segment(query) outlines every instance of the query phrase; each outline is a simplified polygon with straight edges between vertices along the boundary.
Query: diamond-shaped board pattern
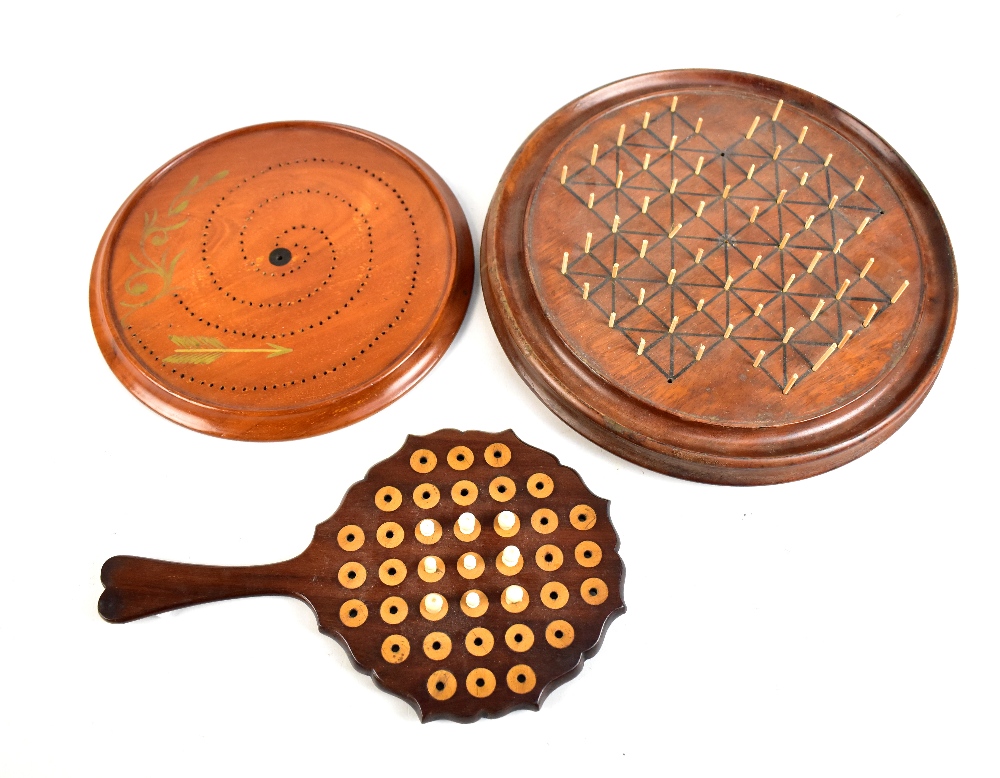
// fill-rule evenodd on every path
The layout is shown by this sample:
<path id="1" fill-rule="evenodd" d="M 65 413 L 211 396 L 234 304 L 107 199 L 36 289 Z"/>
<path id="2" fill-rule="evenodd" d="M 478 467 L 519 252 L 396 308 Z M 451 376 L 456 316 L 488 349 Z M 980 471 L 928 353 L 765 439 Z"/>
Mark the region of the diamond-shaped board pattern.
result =
<path id="1" fill-rule="evenodd" d="M 905 230 L 883 229 L 887 214 L 897 223 L 902 207 L 897 194 L 861 150 L 795 104 L 690 90 L 611 110 L 570 134 L 539 182 L 529 209 L 529 267 L 547 315 L 573 350 L 607 380 L 644 400 L 661 396 L 665 386 L 705 385 L 707 408 L 681 402 L 678 413 L 747 423 L 791 413 L 822 413 L 822 406 L 798 407 L 796 396 L 813 394 L 810 384 L 833 381 L 838 402 L 864 390 L 887 366 L 856 357 L 870 345 L 881 352 L 913 326 L 919 292 L 897 293 L 906 281 L 920 284 L 920 252 Z M 719 379 L 741 382 L 737 400 L 716 388 Z M 894 333 L 873 336 L 888 317 L 895 318 Z"/>

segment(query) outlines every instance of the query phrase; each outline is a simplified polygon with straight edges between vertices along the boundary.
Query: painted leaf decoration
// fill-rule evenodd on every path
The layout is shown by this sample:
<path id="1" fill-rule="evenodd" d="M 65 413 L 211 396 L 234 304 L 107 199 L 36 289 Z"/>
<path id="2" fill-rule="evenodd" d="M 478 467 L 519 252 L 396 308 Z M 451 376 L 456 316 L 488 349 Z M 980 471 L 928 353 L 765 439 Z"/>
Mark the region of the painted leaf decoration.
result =
<path id="1" fill-rule="evenodd" d="M 182 212 L 186 209 L 189 204 L 189 200 L 185 200 L 181 202 L 170 208 L 170 214 L 178 214 Z"/>

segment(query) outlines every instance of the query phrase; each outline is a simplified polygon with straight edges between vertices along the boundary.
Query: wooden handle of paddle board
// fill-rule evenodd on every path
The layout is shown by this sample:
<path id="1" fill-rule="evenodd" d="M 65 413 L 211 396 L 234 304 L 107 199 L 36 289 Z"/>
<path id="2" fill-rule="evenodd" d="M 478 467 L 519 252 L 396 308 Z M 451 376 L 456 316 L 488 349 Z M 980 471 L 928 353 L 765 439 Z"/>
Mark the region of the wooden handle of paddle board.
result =
<path id="1" fill-rule="evenodd" d="M 105 587 L 98 604 L 99 614 L 108 622 L 121 623 L 187 606 L 221 600 L 259 595 L 283 595 L 305 597 L 297 591 L 300 580 L 291 574 L 286 562 L 248 567 L 226 567 L 177 563 L 130 556 L 116 556 L 107 560 L 101 570 L 101 580 Z"/>

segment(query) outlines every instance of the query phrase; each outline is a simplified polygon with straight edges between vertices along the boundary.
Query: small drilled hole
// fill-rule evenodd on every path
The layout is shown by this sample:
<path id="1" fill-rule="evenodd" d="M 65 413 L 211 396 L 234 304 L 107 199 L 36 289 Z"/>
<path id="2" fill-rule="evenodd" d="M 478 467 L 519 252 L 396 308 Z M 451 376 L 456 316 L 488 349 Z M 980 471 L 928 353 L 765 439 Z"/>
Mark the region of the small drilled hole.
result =
<path id="1" fill-rule="evenodd" d="M 456 456 L 457 461 L 463 462 L 465 459 L 465 455 L 460 453 Z"/>
<path id="2" fill-rule="evenodd" d="M 356 618 L 358 614 L 358 610 L 353 608 L 349 610 L 349 614 L 348 614 L 350 618 Z"/>
<path id="3" fill-rule="evenodd" d="M 476 686 L 481 688 L 481 687 L 485 686 L 485 680 L 482 678 L 477 678 L 475 682 Z"/>
<path id="4" fill-rule="evenodd" d="M 519 633 L 514 636 L 514 641 L 519 643 L 523 641 L 523 636 Z"/>
<path id="5" fill-rule="evenodd" d="M 537 482 L 535 485 L 537 490 L 541 490 L 545 487 L 544 486 L 543 482 Z"/>
<path id="6" fill-rule="evenodd" d="M 589 592 L 590 596 L 597 596 L 598 592 L 597 588 L 593 587 L 589 589 Z"/>
<path id="7" fill-rule="evenodd" d="M 442 681 L 438 681 L 435 685 L 436 690 L 440 692 L 444 690 L 445 686 L 445 685 Z"/>
<path id="8" fill-rule="evenodd" d="M 397 644 L 393 644 L 390 648 L 391 652 L 395 653 L 399 652 L 400 648 L 401 647 Z"/>
<path id="9" fill-rule="evenodd" d="M 554 632 L 554 636 L 558 639 L 562 639 L 564 635 L 564 634 L 562 630 L 557 630 Z"/>
<path id="10" fill-rule="evenodd" d="M 522 683 L 522 684 L 526 682 L 526 676 L 522 673 L 517 675 L 516 679 L 518 683 Z"/>
<path id="11" fill-rule="evenodd" d="M 554 557 L 551 553 L 546 553 L 544 557 L 545 561 L 550 563 L 552 562 Z"/>
<path id="12" fill-rule="evenodd" d="M 558 599 L 558 593 L 554 591 L 551 591 L 549 597 L 550 595 L 550 599 L 554 600 Z"/>
<path id="13" fill-rule="evenodd" d="M 548 524 L 549 522 L 548 518 L 544 517 L 540 519 L 540 524 L 544 526 Z"/>
<path id="14" fill-rule="evenodd" d="M 394 531 L 389 529 L 386 533 L 386 538 L 391 540 L 394 536 Z"/>
<path id="15" fill-rule="evenodd" d="M 352 570 L 347 573 L 347 577 L 352 580 L 357 577 L 357 573 L 353 570 Z"/>
<path id="16" fill-rule="evenodd" d="M 392 567 L 387 570 L 389 576 L 395 576 L 397 571 L 395 567 Z"/>
<path id="17" fill-rule="evenodd" d="M 427 490 L 422 493 L 422 499 L 427 500 L 430 498 L 430 494 Z"/>
<path id="18" fill-rule="evenodd" d="M 494 458 L 498 459 L 502 457 L 502 455 L 500 451 L 496 449 L 493 453 Z"/>
<path id="19" fill-rule="evenodd" d="M 586 521 L 587 517 L 586 514 L 581 513 L 578 517 L 578 521 L 582 521 L 580 522 Z"/>
<path id="20" fill-rule="evenodd" d="M 473 642 L 475 646 L 481 646 L 483 643 L 483 639 L 480 637 L 476 637 Z"/>
<path id="21" fill-rule="evenodd" d="M 392 502 L 392 496 L 388 494 L 385 494 L 383 498 L 384 502 L 388 503 Z"/>
<path id="22" fill-rule="evenodd" d="M 460 491 L 461 496 L 466 497 L 464 496 L 468 496 L 469 492 L 468 489 L 464 488 Z"/>
<path id="23" fill-rule="evenodd" d="M 419 462 L 421 464 L 427 464 L 428 461 L 426 457 L 425 456 L 421 456 L 423 457 L 420 457 Z"/>
<path id="24" fill-rule="evenodd" d="M 440 641 L 435 641 L 432 643 L 432 647 L 434 651 L 440 650 L 441 646 L 441 645 Z"/>
<path id="25" fill-rule="evenodd" d="M 590 559 L 593 555 L 591 551 L 590 550 L 586 550 L 585 552 L 584 550 L 583 556 L 588 559 Z"/>
<path id="26" fill-rule="evenodd" d="M 353 543 L 355 539 L 355 534 L 351 533 L 346 536 L 346 538 L 347 542 L 352 543 Z"/>
<path id="27" fill-rule="evenodd" d="M 507 489 L 505 485 L 501 484 L 500 486 L 499 484 L 497 491 L 502 494 L 506 492 Z"/>

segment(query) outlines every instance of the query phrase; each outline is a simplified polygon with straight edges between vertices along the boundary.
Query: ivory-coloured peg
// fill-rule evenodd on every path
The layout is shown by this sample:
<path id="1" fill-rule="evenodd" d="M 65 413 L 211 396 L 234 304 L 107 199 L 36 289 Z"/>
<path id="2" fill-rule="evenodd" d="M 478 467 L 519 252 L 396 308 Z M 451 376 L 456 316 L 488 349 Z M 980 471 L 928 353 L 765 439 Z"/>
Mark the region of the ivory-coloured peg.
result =
<path id="1" fill-rule="evenodd" d="M 646 343 L 645 339 L 641 336 L 637 352 L 637 356 L 641 356 L 644 350 Z"/>
<path id="2" fill-rule="evenodd" d="M 808 172 L 804 172 L 801 177 L 800 180 L 800 186 L 805 186 L 808 180 L 809 175 Z"/>
<path id="3" fill-rule="evenodd" d="M 599 147 L 598 144 L 594 144 L 593 146 L 590 165 L 592 166 L 596 165 L 598 154 Z"/>
<path id="4" fill-rule="evenodd" d="M 837 343 L 832 343 L 827 349 L 817 362 L 813 365 L 812 369 L 815 373 L 823 364 L 833 353 L 837 348 Z"/>
<path id="5" fill-rule="evenodd" d="M 793 373 L 790 379 L 785 387 L 783 391 L 783 395 L 787 395 L 799 377 L 797 373 Z"/>
<path id="6" fill-rule="evenodd" d="M 672 268 L 669 273 L 667 281 L 668 285 L 672 285 L 675 278 L 676 273 L 676 269 Z"/>
<path id="7" fill-rule="evenodd" d="M 850 285 L 850 279 L 844 279 L 836 295 L 836 299 L 840 300 Z"/>
<path id="8" fill-rule="evenodd" d="M 868 261 L 863 269 L 860 274 L 860 278 L 864 278 L 875 262 L 875 258 L 871 257 Z"/>
<path id="9" fill-rule="evenodd" d="M 588 209 L 592 209 L 594 204 L 594 201 L 595 195 L 592 191 L 589 196 L 588 203 Z"/>
<path id="10" fill-rule="evenodd" d="M 613 328 L 615 323 L 616 316 L 616 312 L 612 312 L 609 317 L 609 320 L 608 324 L 609 328 Z"/>
<path id="11" fill-rule="evenodd" d="M 671 107 L 671 112 L 676 112 L 677 105 L 678 101 L 678 96 L 674 96 L 672 100 Z"/>
<path id="12" fill-rule="evenodd" d="M 695 129 L 694 130 L 695 134 L 699 134 L 702 127 L 703 120 L 702 117 L 699 117 L 696 123 Z"/>
<path id="13" fill-rule="evenodd" d="M 639 253 L 640 258 L 644 258 L 648 247 L 648 239 L 643 239 L 640 250 L 640 255 Z"/>
<path id="14" fill-rule="evenodd" d="M 756 115 L 748 131 L 745 136 L 747 140 L 751 139 L 753 134 L 757 127 L 761 117 Z"/>
<path id="15" fill-rule="evenodd" d="M 817 303 L 812 312 L 810 316 L 810 321 L 814 321 L 820 313 L 825 305 L 825 300 L 819 299 Z"/>
<path id="16" fill-rule="evenodd" d="M 829 166 L 831 161 L 832 161 L 833 153 L 829 153 L 825 159 L 824 163 L 824 167 L 828 167 Z"/>
<path id="17" fill-rule="evenodd" d="M 822 257 L 823 253 L 822 251 L 817 251 L 814 256 L 807 269 L 807 273 L 812 273 L 819 261 Z"/>
<path id="18" fill-rule="evenodd" d="M 672 152 L 675 148 L 678 136 L 677 135 L 673 135 L 669 146 L 669 151 L 671 151 Z"/>
<path id="19" fill-rule="evenodd" d="M 778 157 L 782 149 L 782 145 L 778 145 L 775 149 L 772 156 L 772 160 L 777 160 Z"/>
<path id="20" fill-rule="evenodd" d="M 616 183 L 616 188 L 620 188 L 623 180 L 623 170 L 619 170 L 618 173 Z"/>
<path id="21" fill-rule="evenodd" d="M 811 216 L 808 216 L 806 221 L 804 225 L 804 229 L 809 230 L 813 222 L 815 217 L 814 215 L 809 215 Z"/>
<path id="22" fill-rule="evenodd" d="M 835 206 L 839 198 L 839 196 L 837 195 L 833 195 L 828 206 L 828 209 L 832 210 Z"/>
<path id="23" fill-rule="evenodd" d="M 782 342 L 786 344 L 788 343 L 795 331 L 795 327 L 789 326 L 783 338 Z"/>
<path id="24" fill-rule="evenodd" d="M 724 188 L 722 195 L 723 200 L 727 199 L 731 189 L 731 185 L 727 184 Z"/>
<path id="25" fill-rule="evenodd" d="M 701 170 L 704 162 L 704 157 L 700 155 L 694 171 L 696 176 L 700 175 Z"/>
<path id="26" fill-rule="evenodd" d="M 787 293 L 790 287 L 796 278 L 796 274 L 792 273 L 787 280 L 783 288 L 783 292 Z"/>
<path id="27" fill-rule="evenodd" d="M 783 105 L 783 99 L 779 99 L 776 107 L 772 115 L 772 122 L 776 122 L 777 120 Z"/>
<path id="28" fill-rule="evenodd" d="M 646 153 L 644 157 L 643 166 L 643 170 L 648 170 L 648 168 L 650 161 L 651 157 L 650 153 Z"/>
<path id="29" fill-rule="evenodd" d="M 753 315 L 756 317 L 759 317 L 763 309 L 764 305 L 763 303 L 759 303 L 756 308 Z"/>
<path id="30" fill-rule="evenodd" d="M 724 289 L 728 291 L 730 288 L 734 280 L 732 276 L 731 275 L 727 275 L 727 277 L 726 281 L 724 285 Z"/>
<path id="31" fill-rule="evenodd" d="M 733 330 L 734 325 L 731 323 L 729 323 L 726 330 L 724 334 L 724 339 L 729 339 L 730 336 Z"/>
<path id="32" fill-rule="evenodd" d="M 839 349 L 843 349 L 846 345 L 853 334 L 853 330 L 847 330 L 845 334 L 839 343 L 838 346 Z"/>
<path id="33" fill-rule="evenodd" d="M 896 292 L 891 299 L 891 303 L 895 303 L 900 297 L 909 285 L 909 281 L 905 279 L 903 283 Z"/>
<path id="34" fill-rule="evenodd" d="M 650 198 L 647 194 L 644 198 L 641 210 L 643 214 L 647 213 L 648 208 L 650 200 Z"/>
<path id="35" fill-rule="evenodd" d="M 650 118 L 650 112 L 645 112 L 643 120 L 642 127 L 643 129 L 647 129 Z"/>
<path id="36" fill-rule="evenodd" d="M 643 305 L 645 294 L 645 289 L 641 287 L 640 286 L 640 291 L 637 304 L 640 306 Z"/>
<path id="37" fill-rule="evenodd" d="M 674 194 L 678 182 L 678 178 L 674 178 L 671 183 L 670 188 L 669 190 L 670 194 Z"/>
<path id="38" fill-rule="evenodd" d="M 778 246 L 779 249 L 784 249 L 787 243 L 790 238 L 790 233 L 785 233 L 781 241 Z"/>
<path id="39" fill-rule="evenodd" d="M 696 307 L 696 310 L 700 312 L 703 308 L 705 302 L 704 298 L 700 298 L 698 303 Z"/>
<path id="40" fill-rule="evenodd" d="M 568 268 L 568 262 L 569 254 L 568 252 L 564 252 L 561 269 L 561 272 L 564 276 L 567 272 Z"/>
<path id="41" fill-rule="evenodd" d="M 562 168 L 560 183 L 564 185 L 566 183 L 566 179 L 568 171 L 568 166 L 564 165 Z"/>
<path id="42" fill-rule="evenodd" d="M 857 229 L 856 232 L 857 235 L 860 235 L 872 219 L 869 217 L 865 217 L 862 222 Z"/>
<path id="43" fill-rule="evenodd" d="M 586 300 L 589 298 L 589 292 L 590 286 L 589 282 L 585 282 L 583 289 L 583 299 Z"/>
<path id="44" fill-rule="evenodd" d="M 668 234 L 668 238 L 672 239 L 675 237 L 682 227 L 682 223 L 677 223 L 671 230 Z"/>
<path id="45" fill-rule="evenodd" d="M 753 210 L 749 218 L 749 223 L 754 223 L 759 212 L 759 206 L 754 206 Z"/>
<path id="46" fill-rule="evenodd" d="M 626 125 L 622 124 L 620 127 L 617 142 L 617 146 L 622 146 L 626 129 Z"/>
<path id="47" fill-rule="evenodd" d="M 839 254 L 841 248 L 843 245 L 844 241 L 843 237 L 837 241 L 833 250 L 834 255 Z"/>
<path id="48" fill-rule="evenodd" d="M 593 234 L 589 232 L 586 233 L 585 248 L 585 253 L 589 253 L 591 246 Z"/>
<path id="49" fill-rule="evenodd" d="M 756 165 L 752 163 L 747 173 L 747 180 L 752 180 L 752 177 L 755 171 Z"/>
<path id="50" fill-rule="evenodd" d="M 787 191 L 788 190 L 782 189 L 779 193 L 777 200 L 777 204 L 781 204 Z"/>
<path id="51" fill-rule="evenodd" d="M 672 319 L 668 331 L 669 335 L 673 333 L 680 318 L 676 315 Z"/>
<path id="52" fill-rule="evenodd" d="M 872 304 L 863 322 L 863 327 L 867 328 L 870 324 L 872 320 L 878 309 L 877 304 Z"/>
<path id="53" fill-rule="evenodd" d="M 864 179 L 864 175 L 860 175 L 854 187 L 855 191 L 859 191 L 863 183 Z"/>
<path id="54" fill-rule="evenodd" d="M 701 217 L 705 207 L 705 201 L 700 201 L 700 202 L 699 206 L 697 210 L 696 217 L 699 218 Z"/>
<path id="55" fill-rule="evenodd" d="M 612 278 L 617 278 L 617 276 L 619 268 L 619 262 L 618 264 L 617 262 L 613 264 L 612 269 Z"/>
<path id="56" fill-rule="evenodd" d="M 695 358 L 696 361 L 700 361 L 703 355 L 705 350 L 705 344 L 700 344 L 698 351 Z"/>
<path id="57" fill-rule="evenodd" d="M 696 264 L 699 264 L 704 254 L 704 248 L 699 248 L 697 252 L 694 260 Z"/>
<path id="58" fill-rule="evenodd" d="M 808 130 L 808 126 L 803 126 L 799 136 L 798 137 L 797 143 L 801 145 L 804 141 L 806 134 Z"/>
<path id="59" fill-rule="evenodd" d="M 752 267 L 755 269 L 758 267 L 762 259 L 762 255 L 757 255 L 753 263 Z"/>
<path id="60" fill-rule="evenodd" d="M 613 220 L 612 229 L 612 233 L 617 233 L 618 227 L 620 223 L 620 216 L 616 213 Z"/>
<path id="61" fill-rule="evenodd" d="M 753 367 L 758 368 L 765 355 L 765 350 L 760 350 L 757 355 L 753 363 Z"/>

